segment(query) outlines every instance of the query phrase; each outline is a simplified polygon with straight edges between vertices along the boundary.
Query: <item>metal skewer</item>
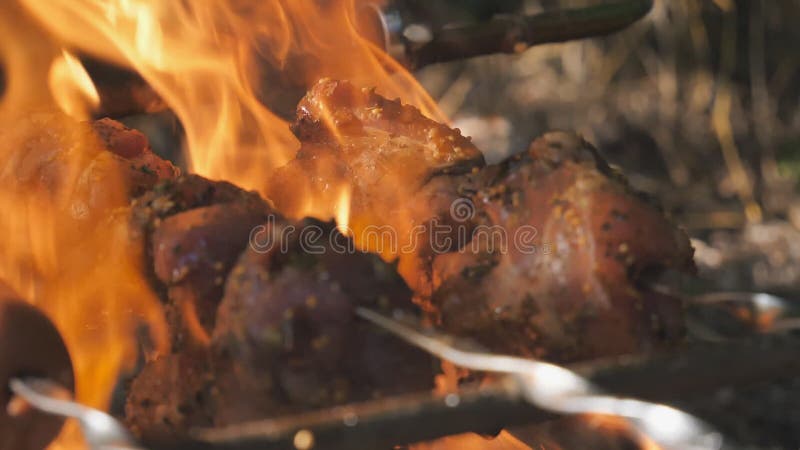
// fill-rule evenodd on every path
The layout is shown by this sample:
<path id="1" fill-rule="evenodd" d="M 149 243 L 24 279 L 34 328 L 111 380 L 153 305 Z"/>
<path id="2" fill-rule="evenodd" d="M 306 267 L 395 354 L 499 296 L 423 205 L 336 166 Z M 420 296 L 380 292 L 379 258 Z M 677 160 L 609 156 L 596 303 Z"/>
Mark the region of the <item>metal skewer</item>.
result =
<path id="1" fill-rule="evenodd" d="M 665 449 L 712 450 L 723 448 L 722 435 L 700 420 L 687 413 L 666 405 L 608 395 L 574 372 L 553 364 L 522 358 L 461 350 L 448 344 L 452 340 L 429 334 L 365 308 L 358 308 L 357 314 L 408 342 L 458 366 L 472 370 L 502 373 L 514 376 L 518 380 L 524 396 L 529 402 L 543 409 L 563 414 L 574 414 L 587 413 L 613 415 L 629 420 L 640 431 Z"/>
<path id="2" fill-rule="evenodd" d="M 436 395 L 429 393 L 411 394 L 219 428 L 193 430 L 188 436 L 146 437 L 138 447 L 123 426 L 107 414 L 68 400 L 57 384 L 43 380 L 13 380 L 11 389 L 36 409 L 78 419 L 93 449 L 208 450 L 278 449 L 301 448 L 303 443 L 314 442 L 314 448 L 333 450 L 373 449 L 433 439 L 443 436 L 471 431 L 491 435 L 502 429 L 547 421 L 560 415 L 587 412 L 613 414 L 627 418 L 639 430 L 666 448 L 732 448 L 731 444 L 698 418 L 659 402 L 681 401 L 723 386 L 744 385 L 780 374 L 784 376 L 800 375 L 800 338 L 774 333 L 712 345 L 690 347 L 674 354 L 640 355 L 590 362 L 565 368 L 546 363 L 468 350 L 469 343 L 423 329 L 418 323 L 388 317 L 360 308 L 359 315 L 394 334 L 443 358 L 472 369 L 499 372 L 502 376 L 490 385 L 466 387 L 458 394 Z M 650 400 L 645 401 L 605 395 L 603 391 Z M 792 320 L 792 309 L 784 309 L 782 320 Z"/>
<path id="3" fill-rule="evenodd" d="M 23 379 L 15 378 L 10 381 L 10 388 L 13 393 L 24 400 L 32 407 L 44 412 L 55 415 L 78 420 L 85 439 L 91 450 L 131 450 L 142 449 L 136 443 L 125 427 L 110 415 L 94 408 L 87 407 L 72 400 L 70 391 L 49 380 L 32 378 Z"/>

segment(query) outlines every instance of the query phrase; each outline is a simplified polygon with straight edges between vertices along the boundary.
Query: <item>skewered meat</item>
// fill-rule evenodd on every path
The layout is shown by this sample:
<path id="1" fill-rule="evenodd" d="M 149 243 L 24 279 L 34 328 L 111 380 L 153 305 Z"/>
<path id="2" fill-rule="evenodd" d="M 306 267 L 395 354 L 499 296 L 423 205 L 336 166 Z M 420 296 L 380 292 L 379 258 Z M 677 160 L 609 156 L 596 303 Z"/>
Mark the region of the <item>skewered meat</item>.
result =
<path id="1" fill-rule="evenodd" d="M 590 145 L 572 133 L 550 133 L 534 141 L 530 149 L 480 173 L 482 187 L 470 200 L 481 207 L 481 222 L 467 251 L 442 255 L 435 262 L 435 278 L 442 282 L 432 299 L 444 327 L 453 332 L 473 336 L 496 351 L 563 360 L 632 352 L 679 340 L 682 335 L 681 301 L 643 288 L 642 279 L 665 268 L 690 269 L 692 252 L 686 236 L 665 219 L 662 213 L 629 188 L 618 174 L 614 173 Z"/>
<path id="2" fill-rule="evenodd" d="M 301 103 L 294 131 L 303 143 L 297 158 L 274 174 L 272 197 L 279 211 L 295 219 L 311 212 L 325 219 L 334 215 L 344 193 L 350 193 L 350 239 L 329 224 L 307 219 L 295 223 L 275 214 L 263 200 L 230 185 L 187 175 L 158 186 L 134 202 L 133 219 L 145 232 L 156 278 L 167 287 L 174 328 L 187 329 L 186 317 L 196 317 L 195 334 L 210 335 L 210 346 L 176 345 L 172 354 L 150 361 L 134 382 L 126 413 L 137 430 L 178 431 L 192 425 L 223 425 L 432 386 L 434 369 L 428 356 L 355 319 L 354 310 L 359 304 L 383 310 L 408 309 L 413 296 L 435 322 L 450 332 L 474 338 L 495 351 L 565 360 L 631 352 L 678 340 L 682 332 L 679 301 L 644 288 L 645 278 L 665 268 L 690 269 L 692 252 L 687 239 L 656 208 L 629 187 L 584 140 L 567 133 L 551 133 L 533 143 L 529 150 L 496 165 L 486 166 L 480 153 L 459 133 L 423 117 L 417 110 L 345 83 L 324 80 Z M 385 243 L 386 234 L 366 232 L 372 227 L 393 226 L 395 242 Z M 399 280 L 392 265 L 370 254 L 352 250 L 352 245 L 398 262 Z M 150 401 L 157 397 L 167 404 L 157 410 Z M 502 231 L 507 243 L 497 242 L 494 230 Z M 203 411 L 194 415 L 181 411 L 188 406 Z M 168 385 L 184 381 L 183 389 L 170 390 Z"/>
<path id="3" fill-rule="evenodd" d="M 149 267 L 153 268 L 155 277 L 167 290 L 167 314 L 175 344 L 206 344 L 213 329 L 217 306 L 222 297 L 224 282 L 230 269 L 247 244 L 252 230 L 258 225 L 265 222 L 272 213 L 270 208 L 257 194 L 245 191 L 229 183 L 211 181 L 196 175 L 185 175 L 158 185 L 151 191 L 134 201 L 132 214 L 135 227 L 144 231 L 142 239 L 147 241 Z"/>
<path id="4" fill-rule="evenodd" d="M 357 304 L 388 311 L 411 308 L 410 292 L 391 267 L 373 255 L 353 251 L 349 240 L 335 231 L 332 225 L 309 220 L 293 225 L 281 220 L 267 222 L 263 232 L 276 235 L 276 247 L 248 247 L 228 277 L 224 298 L 219 307 L 211 349 L 181 348 L 175 353 L 149 362 L 132 384 L 126 408 L 127 421 L 138 433 L 181 433 L 191 426 L 223 425 L 397 393 L 430 389 L 433 384 L 435 365 L 428 355 L 357 319 L 353 311 Z"/>
<path id="5" fill-rule="evenodd" d="M 358 247 L 378 251 L 386 260 L 399 259 L 399 271 L 424 305 L 447 330 L 476 337 L 495 350 L 560 359 L 620 354 L 678 339 L 682 330 L 679 301 L 641 288 L 643 277 L 664 268 L 691 269 L 692 252 L 686 236 L 665 219 L 662 213 L 629 187 L 622 176 L 611 170 L 594 149 L 578 137 L 565 133 L 550 134 L 535 142 L 529 150 L 495 166 L 485 166 L 477 150 L 457 132 L 424 118 L 415 108 L 386 100 L 371 91 L 357 89 L 347 83 L 322 80 L 299 105 L 294 131 L 303 144 L 297 158 L 276 173 L 274 198 L 277 209 L 297 213 L 291 206 L 303 203 L 291 196 L 299 179 L 301 197 L 313 199 L 311 206 L 334 204 L 335 187 L 345 182 L 352 191 L 350 222 Z M 417 243 L 412 251 L 404 253 L 378 239 L 363 238 L 366 225 L 391 225 L 402 243 Z M 413 226 L 434 223 L 439 227 L 427 226 L 420 237 L 411 231 Z M 498 233 L 505 238 L 506 248 L 491 248 Z M 324 216 L 332 212 L 323 208 L 313 212 Z M 444 228 L 446 235 L 433 235 Z"/>
<path id="6" fill-rule="evenodd" d="M 429 242 L 430 222 L 449 223 L 449 206 L 459 195 L 449 178 L 485 166 L 483 156 L 468 139 L 455 130 L 422 116 L 416 108 L 383 98 L 371 90 L 360 89 L 347 82 L 322 80 L 311 90 L 298 107 L 298 116 L 292 130 L 303 143 L 294 161 L 276 171 L 269 196 L 279 211 L 291 217 L 298 218 L 308 214 L 327 219 L 334 217 L 338 198 L 342 191 L 350 193 L 350 227 L 359 247 L 379 254 L 388 259 L 399 258 L 399 270 L 414 291 L 425 291 L 429 285 L 427 265 L 433 252 L 429 245 L 415 245 L 415 240 Z M 381 234 L 390 228 L 394 241 L 390 242 L 381 239 Z"/>
<path id="7" fill-rule="evenodd" d="M 374 255 L 353 251 L 351 241 L 337 232 L 331 225 L 309 220 L 302 222 L 289 236 L 284 225 L 276 224 L 265 232 L 284 237 L 284 245 L 262 252 L 250 248 L 243 255 L 229 277 L 224 300 L 220 306 L 213 342 L 221 359 L 230 361 L 232 369 L 219 387 L 221 397 L 249 399 L 255 391 L 263 396 L 261 401 L 221 402 L 217 420 L 221 424 L 370 398 L 400 392 L 417 391 L 432 388 L 434 374 L 432 361 L 429 356 L 386 335 L 356 318 L 354 308 L 359 305 L 389 311 L 409 308 L 411 293 L 392 268 Z"/>

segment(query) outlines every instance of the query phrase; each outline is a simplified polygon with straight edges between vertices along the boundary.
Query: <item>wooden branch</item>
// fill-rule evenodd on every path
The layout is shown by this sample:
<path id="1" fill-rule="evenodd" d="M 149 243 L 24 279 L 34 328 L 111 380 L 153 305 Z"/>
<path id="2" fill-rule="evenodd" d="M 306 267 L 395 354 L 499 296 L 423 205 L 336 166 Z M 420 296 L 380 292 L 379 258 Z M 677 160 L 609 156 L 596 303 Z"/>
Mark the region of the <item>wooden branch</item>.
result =
<path id="1" fill-rule="evenodd" d="M 441 28 L 433 33 L 431 40 L 423 43 L 415 43 L 403 37 L 396 37 L 402 41 L 400 55 L 393 49 L 386 49 L 396 56 L 410 69 L 415 69 L 429 64 L 497 53 L 514 53 L 530 46 L 608 34 L 623 29 L 643 17 L 652 8 L 652 0 L 628 0 L 615 3 L 576 9 L 550 11 L 530 16 L 497 15 L 494 19 L 462 26 Z M 168 107 L 159 96 L 141 77 L 130 71 L 86 58 L 82 59 L 100 94 L 102 107 L 97 116 L 121 117 L 125 115 L 163 111 Z M 288 103 L 290 112 L 294 106 L 293 102 L 281 99 L 281 104 Z M 264 73 L 275 75 L 275 69 L 265 68 Z M 301 96 L 305 89 L 296 89 Z M 420 18 L 422 24 L 428 18 Z"/>
<path id="2" fill-rule="evenodd" d="M 412 68 L 418 68 L 429 64 L 497 53 L 516 53 L 531 46 L 610 34 L 625 28 L 645 16 L 652 9 L 653 0 L 627 0 L 614 3 L 575 9 L 549 11 L 529 16 L 499 16 L 490 21 L 443 29 L 434 32 L 430 41 L 416 45 L 410 42 L 406 42 L 406 55 L 407 65 Z"/>

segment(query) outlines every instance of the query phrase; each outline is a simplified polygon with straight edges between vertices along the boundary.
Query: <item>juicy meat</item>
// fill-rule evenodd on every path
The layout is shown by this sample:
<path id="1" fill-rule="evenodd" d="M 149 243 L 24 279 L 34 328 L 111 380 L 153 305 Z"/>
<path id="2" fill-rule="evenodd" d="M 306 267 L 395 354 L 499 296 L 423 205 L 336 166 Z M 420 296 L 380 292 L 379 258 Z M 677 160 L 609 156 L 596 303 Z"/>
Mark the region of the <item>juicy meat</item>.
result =
<path id="1" fill-rule="evenodd" d="M 652 292 L 643 287 L 644 278 L 665 268 L 689 271 L 692 267 L 692 250 L 685 234 L 676 229 L 656 207 L 630 189 L 619 175 L 613 172 L 588 143 L 570 133 L 549 133 L 535 141 L 528 150 L 480 173 L 482 188 L 469 199 L 480 207 L 481 222 L 465 251 L 438 256 L 434 264 L 434 276 L 441 284 L 431 300 L 445 329 L 477 338 L 496 351 L 565 360 L 634 352 L 677 341 L 683 334 L 680 300 Z"/>
<path id="2" fill-rule="evenodd" d="M 152 360 L 133 383 L 126 413 L 138 430 L 179 431 L 193 425 L 224 425 L 432 387 L 435 371 L 429 356 L 357 319 L 355 309 L 363 305 L 387 313 L 420 305 L 433 322 L 450 333 L 473 338 L 491 350 L 563 361 L 633 352 L 679 341 L 682 333 L 681 302 L 646 289 L 646 279 L 664 269 L 692 270 L 692 251 L 687 239 L 652 203 L 631 189 L 622 176 L 611 169 L 588 143 L 570 133 L 550 133 L 535 141 L 528 150 L 489 167 L 476 148 L 458 132 L 425 118 L 415 109 L 343 82 L 322 80 L 301 103 L 293 130 L 303 143 L 296 159 L 274 173 L 271 196 L 276 208 L 291 219 L 275 214 L 258 195 L 196 176 L 183 176 L 160 184 L 133 202 L 133 221 L 142 231 L 153 276 L 167 294 L 167 310 L 177 335 L 172 353 Z M 310 214 L 329 220 L 348 199 L 350 238 L 339 233 L 331 223 L 298 218 Z M 124 140 L 114 147 L 127 155 L 134 145 Z M 153 399 L 163 399 L 162 407 L 153 407 Z"/>
<path id="3" fill-rule="evenodd" d="M 251 234 L 259 225 L 277 220 L 284 224 L 284 219 L 274 214 L 268 204 L 255 193 L 245 191 L 229 183 L 212 181 L 197 175 L 188 174 L 159 184 L 133 202 L 130 214 L 134 238 L 143 249 L 144 266 L 149 268 L 153 286 L 161 293 L 172 339 L 172 352 L 150 359 L 133 381 L 128 392 L 125 415 L 127 424 L 138 434 L 153 436 L 185 433 L 190 427 L 209 426 L 214 423 L 216 411 L 229 401 L 241 402 L 241 410 L 249 409 L 249 403 L 264 399 L 222 397 L 216 394 L 231 380 L 231 365 L 226 359 L 213 357 L 210 347 L 210 340 L 228 274 L 250 241 Z"/>
<path id="4" fill-rule="evenodd" d="M 388 311 L 398 308 L 409 310 L 411 293 L 392 268 L 375 256 L 360 252 L 344 251 L 352 243 L 328 224 L 305 220 L 290 237 L 280 225 L 269 231 L 284 236 L 285 247 L 277 246 L 267 251 L 247 250 L 231 273 L 220 309 L 213 340 L 217 354 L 230 361 L 233 369 L 228 375 L 236 380 L 219 387 L 222 397 L 245 398 L 255 392 L 264 396 L 263 400 L 247 402 L 253 409 L 242 408 L 240 403 L 224 402 L 228 407 L 219 411 L 218 422 L 226 423 L 366 399 L 379 395 L 428 389 L 432 387 L 434 367 L 429 356 L 383 333 L 355 316 L 355 307 L 362 306 Z"/>
<path id="5" fill-rule="evenodd" d="M 142 194 L 146 190 L 153 187 L 157 181 L 175 178 L 179 171 L 172 164 L 153 153 L 146 136 L 137 130 L 131 129 L 116 121 L 108 118 L 93 121 L 92 126 L 93 130 L 100 138 L 106 149 L 130 162 L 129 166 L 138 177 L 134 193 Z"/>
<path id="6" fill-rule="evenodd" d="M 275 236 L 274 246 L 253 246 L 244 251 L 227 278 L 224 298 L 219 306 L 210 347 L 177 346 L 172 353 L 149 361 L 131 385 L 126 406 L 126 422 L 140 435 L 183 433 L 192 426 L 225 425 L 404 392 L 414 392 L 432 388 L 436 366 L 428 355 L 360 320 L 355 315 L 355 306 L 365 306 L 388 313 L 404 309 L 411 314 L 410 292 L 393 268 L 376 256 L 352 250 L 352 243 L 334 230 L 332 225 L 310 220 L 292 224 L 282 220 L 267 221 L 260 232 Z"/>
<path id="7" fill-rule="evenodd" d="M 129 387 L 125 408 L 125 423 L 136 435 L 161 435 L 172 436 L 185 433 L 191 427 L 211 426 L 213 418 L 208 406 L 210 401 L 214 378 L 208 356 L 201 352 L 188 352 L 177 354 L 164 355 L 147 363 Z"/>
<path id="8" fill-rule="evenodd" d="M 168 286 L 170 313 L 188 320 L 183 324 L 193 336 L 206 336 L 212 331 L 217 306 L 222 296 L 224 282 L 230 269 L 247 244 L 251 231 L 266 220 L 267 210 L 250 208 L 241 203 L 219 204 L 190 210 L 165 218 L 156 227 L 151 238 L 151 248 L 155 273 L 159 280 Z"/>
<path id="9" fill-rule="evenodd" d="M 497 165 L 486 166 L 477 149 L 457 132 L 423 117 L 419 111 L 343 82 L 323 80 L 301 102 L 293 129 L 303 144 L 295 160 L 276 172 L 273 196 L 278 210 L 326 217 L 332 214 L 340 185 L 351 192 L 349 223 L 358 248 L 379 252 L 385 260 L 398 260 L 398 270 L 415 293 L 418 301 L 446 330 L 476 338 L 495 350 L 562 360 L 625 353 L 680 340 L 682 322 L 680 301 L 645 290 L 643 279 L 665 268 L 692 270 L 692 251 L 687 238 L 655 207 L 630 188 L 622 176 L 612 170 L 589 144 L 569 133 L 551 133 L 536 141 L 530 149 Z M 392 236 L 366 232 L 389 225 Z"/>
<path id="10" fill-rule="evenodd" d="M 111 209 L 126 205 L 132 198 L 151 188 L 159 181 L 176 177 L 179 170 L 152 152 L 144 135 L 110 119 L 104 119 L 90 123 L 77 121 L 56 113 L 35 113 L 14 124 L 14 128 L 0 131 L 1 167 L 0 178 L 7 191 L 18 192 L 17 196 L 37 201 L 45 199 L 49 207 L 64 211 L 64 216 L 74 220 L 76 226 L 94 225 L 105 218 Z"/>
<path id="11" fill-rule="evenodd" d="M 360 248 L 375 252 L 390 260 L 400 255 L 399 270 L 414 290 L 423 290 L 427 285 L 426 274 L 430 272 L 419 265 L 428 262 L 431 252 L 429 246 L 416 244 L 415 240 L 427 243 L 431 222 L 448 222 L 450 204 L 459 195 L 453 183 L 443 180 L 485 166 L 483 156 L 477 148 L 457 131 L 425 117 L 414 107 L 402 104 L 397 100 L 387 100 L 371 90 L 361 89 L 343 81 L 321 80 L 307 95 L 298 107 L 298 117 L 292 128 L 302 144 L 294 161 L 276 171 L 268 196 L 282 213 L 292 217 L 312 216 L 327 219 L 334 217 L 343 191 L 350 196 L 350 227 Z M 379 236 L 388 230 L 393 236 L 393 241 L 381 240 Z"/>
<path id="12" fill-rule="evenodd" d="M 257 194 L 244 191 L 229 183 L 211 181 L 196 175 L 186 175 L 161 184 L 134 202 L 132 215 L 135 228 L 143 231 L 141 237 L 148 247 L 146 268 L 151 266 L 158 284 L 166 288 L 167 314 L 175 344 L 181 345 L 189 343 L 206 344 L 213 329 L 217 306 L 222 296 L 224 283 L 229 271 L 248 243 L 251 233 L 258 225 L 266 222 L 271 215 L 275 217 L 270 208 Z"/>
<path id="13" fill-rule="evenodd" d="M 254 208 L 268 208 L 266 202 L 255 193 L 246 191 L 230 183 L 223 181 L 213 181 L 194 174 L 187 174 L 176 178 L 160 183 L 134 201 L 133 219 L 142 225 L 151 226 L 160 219 L 191 209 L 226 203 L 241 203 Z"/>
<path id="14" fill-rule="evenodd" d="M 312 142 L 327 144 L 334 140 L 340 144 L 341 155 L 351 164 L 382 165 L 393 160 L 397 164 L 386 168 L 407 173 L 400 178 L 407 183 L 412 181 L 407 175 L 416 175 L 416 185 L 422 185 L 429 174 L 462 172 L 484 165 L 482 153 L 472 145 L 471 140 L 445 125 L 422 116 L 419 110 L 412 106 L 404 105 L 398 100 L 388 100 L 369 89 L 358 88 L 347 82 L 324 79 L 316 84 L 298 105 L 298 116 L 292 130 L 303 143 Z M 378 170 L 378 174 L 359 173 L 362 176 L 381 177 L 387 175 Z M 369 152 L 364 152 L 364 147 L 371 148 Z"/>

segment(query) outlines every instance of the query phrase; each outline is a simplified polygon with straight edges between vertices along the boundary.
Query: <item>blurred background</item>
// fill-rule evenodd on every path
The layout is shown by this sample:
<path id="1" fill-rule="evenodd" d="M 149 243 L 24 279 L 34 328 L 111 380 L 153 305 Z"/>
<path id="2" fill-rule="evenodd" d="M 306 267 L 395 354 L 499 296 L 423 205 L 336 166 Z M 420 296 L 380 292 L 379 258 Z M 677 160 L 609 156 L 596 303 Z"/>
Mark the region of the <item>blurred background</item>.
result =
<path id="1" fill-rule="evenodd" d="M 610 36 L 534 47 L 516 55 L 496 55 L 425 67 L 415 74 L 458 128 L 475 139 L 491 161 L 526 148 L 533 138 L 550 129 L 575 130 L 598 147 L 611 163 L 621 168 L 634 186 L 658 198 L 663 206 L 694 238 L 702 279 L 720 289 L 795 290 L 800 284 L 800 202 L 797 189 L 800 176 L 800 36 L 800 3 L 796 0 L 657 0 L 649 16 L 632 27 Z M 523 8 L 530 13 L 559 8 L 597 5 L 597 0 L 524 0 Z"/>

